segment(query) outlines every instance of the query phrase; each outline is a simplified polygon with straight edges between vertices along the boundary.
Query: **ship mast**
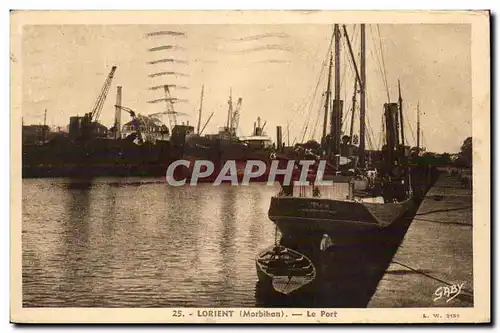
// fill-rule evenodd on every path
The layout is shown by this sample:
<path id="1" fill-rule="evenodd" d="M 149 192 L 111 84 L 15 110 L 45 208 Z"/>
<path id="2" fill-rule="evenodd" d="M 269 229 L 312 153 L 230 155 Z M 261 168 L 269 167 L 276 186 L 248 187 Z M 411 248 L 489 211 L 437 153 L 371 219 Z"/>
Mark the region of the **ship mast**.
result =
<path id="1" fill-rule="evenodd" d="M 201 93 L 201 97 L 199 111 L 198 117 L 197 132 L 198 136 L 200 133 L 200 128 L 202 112 L 203 101 L 204 93 L 204 85 L 202 85 Z"/>
<path id="2" fill-rule="evenodd" d="M 401 141 L 404 151 L 405 142 L 404 131 L 403 112 L 403 102 L 401 94 L 400 80 L 398 80 L 398 87 L 399 95 L 398 100 L 400 117 L 401 133 Z"/>
<path id="3" fill-rule="evenodd" d="M 333 62 L 333 56 L 334 55 L 330 54 L 329 68 L 327 82 L 327 89 L 325 93 L 325 107 L 323 128 L 323 132 L 322 136 L 323 140 L 325 140 L 327 133 L 326 135 L 329 111 L 330 102 L 331 94 L 331 78 Z"/>
<path id="4" fill-rule="evenodd" d="M 350 136 L 350 143 L 352 146 L 353 142 L 353 138 L 354 122 L 356 103 L 357 84 L 357 80 L 356 78 L 354 85 L 354 91 L 352 99 L 352 113 L 351 120 L 349 138 Z"/>
<path id="5" fill-rule="evenodd" d="M 360 63 L 361 71 L 360 101 L 360 131 L 359 154 L 359 163 L 360 167 L 365 167 L 365 117 L 366 99 L 365 95 L 366 91 L 366 74 L 365 65 L 366 67 L 365 58 L 365 24 L 361 24 L 361 59 Z"/>
<path id="6" fill-rule="evenodd" d="M 335 73 L 334 80 L 335 86 L 333 106 L 332 114 L 331 129 L 330 131 L 332 139 L 332 146 L 330 152 L 336 154 L 340 153 L 340 138 L 342 107 L 342 102 L 340 99 L 340 36 L 339 24 L 334 24 L 334 30 L 335 64 Z"/>
<path id="7" fill-rule="evenodd" d="M 420 152 L 420 113 L 419 102 L 417 105 L 417 154 L 421 153 Z"/>
<path id="8" fill-rule="evenodd" d="M 289 122 L 287 122 L 287 146 L 290 147 L 290 135 L 289 126 Z M 326 122 L 325 123 L 326 125 Z M 326 130 L 326 127 L 325 128 Z"/>
<path id="9" fill-rule="evenodd" d="M 227 131 L 230 131 L 231 118 L 233 109 L 232 100 L 232 88 L 230 88 L 230 93 L 228 103 L 229 107 L 228 109 L 227 122 L 227 126 L 226 124 Z"/>
<path id="10" fill-rule="evenodd" d="M 46 123 L 47 109 L 45 109 L 44 112 L 44 121 L 42 131 L 42 139 L 44 143 L 46 140 Z"/>

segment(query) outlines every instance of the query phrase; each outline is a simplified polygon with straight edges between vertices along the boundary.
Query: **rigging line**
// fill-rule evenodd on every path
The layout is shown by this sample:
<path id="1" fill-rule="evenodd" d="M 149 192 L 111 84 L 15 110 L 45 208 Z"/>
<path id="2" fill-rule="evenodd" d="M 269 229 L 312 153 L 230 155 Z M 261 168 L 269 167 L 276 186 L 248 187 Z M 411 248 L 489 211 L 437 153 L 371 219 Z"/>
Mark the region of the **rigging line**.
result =
<path id="1" fill-rule="evenodd" d="M 312 98 L 309 102 L 309 110 L 307 114 L 307 115 L 310 115 L 314 98 L 316 96 L 319 86 L 323 72 L 325 68 L 327 61 L 328 63 L 330 52 L 331 52 L 334 39 L 335 35 L 335 29 L 332 29 L 332 34 L 330 39 L 330 43 L 323 61 L 323 65 L 320 72 L 318 76 L 318 78 L 313 94 Z M 304 133 L 303 131 L 302 141 L 303 141 L 306 135 L 307 129 L 309 125 L 310 117 L 308 116 L 304 127 Z"/>
<path id="2" fill-rule="evenodd" d="M 383 72 L 382 63 L 380 57 L 379 50 L 375 41 L 375 34 L 371 25 L 370 26 L 371 38 L 374 51 L 376 55 L 376 59 L 382 82 L 385 87 L 387 91 L 388 89 L 388 84 L 385 77 Z"/>
<path id="3" fill-rule="evenodd" d="M 323 106 L 324 102 L 322 97 L 320 100 L 320 103 L 318 107 L 318 111 L 315 123 L 314 128 L 311 135 L 311 139 L 315 139 L 317 127 L 318 127 L 319 121 L 321 118 L 322 113 L 323 115 L 323 110 L 321 106 Z"/>
<path id="4" fill-rule="evenodd" d="M 344 53 L 346 60 L 344 64 L 346 66 L 347 66 L 346 63 L 348 63 L 351 70 L 351 78 L 356 78 L 356 76 L 353 62 L 354 60 L 350 58 L 352 57 L 347 57 L 346 53 Z M 342 39 L 342 40 L 344 44 L 344 49 L 348 48 L 347 41 L 344 39 Z M 352 45 L 357 45 L 354 43 L 357 43 L 356 39 L 354 36 L 352 43 Z M 354 34 L 355 25 L 353 28 L 353 33 L 351 34 L 355 35 Z M 353 49 L 353 53 L 354 55 L 354 51 Z M 342 83 L 343 85 L 343 80 Z"/>
<path id="5" fill-rule="evenodd" d="M 307 106 L 307 103 L 309 103 L 309 98 L 308 100 L 309 92 L 302 100 L 300 104 L 294 111 L 292 114 L 292 119 L 289 125 L 293 124 L 296 119 L 300 119 L 302 116 Z M 313 92 L 314 86 L 311 86 L 311 92 Z M 297 113 L 296 115 L 294 114 Z"/>
<path id="6" fill-rule="evenodd" d="M 375 148 L 373 144 L 374 140 L 373 130 L 371 126 L 371 124 L 369 120 L 369 116 L 367 114 L 366 116 L 366 122 L 368 130 L 368 141 L 369 145 L 373 151 L 374 147 Z"/>
<path id="7" fill-rule="evenodd" d="M 307 132 L 311 118 L 310 115 L 312 110 L 312 106 L 314 98 L 310 100 L 308 110 L 306 117 L 306 121 L 304 126 L 303 127 L 303 133 L 302 137 L 301 142 L 303 142 Z M 315 97 L 315 94 L 314 95 Z"/>
<path id="8" fill-rule="evenodd" d="M 354 66 L 351 59 L 349 58 L 350 59 L 349 64 L 350 70 L 351 68 L 350 76 L 351 80 L 349 81 L 353 81 L 357 79 L 356 76 Z M 345 121 L 351 112 L 352 106 L 352 99 L 350 99 L 350 101 L 349 108 L 345 109 L 345 115 L 343 115 L 344 122 L 341 125 L 343 126 L 348 123 Z M 344 101 L 348 100 L 347 99 L 347 89 L 345 89 Z M 356 93 L 358 92 L 354 92 L 352 93 Z"/>
<path id="9" fill-rule="evenodd" d="M 385 80 L 384 80 L 381 66 L 379 58 L 375 55 L 372 48 L 370 48 L 370 54 L 375 62 L 377 66 L 376 67 L 380 75 L 381 80 L 383 85 L 385 86 Z M 372 41 L 373 43 L 373 40 Z"/>
<path id="10" fill-rule="evenodd" d="M 292 122 L 291 120 L 288 124 L 288 126 L 293 126 L 295 120 L 297 119 L 301 119 L 305 116 L 307 116 L 310 112 L 306 114 L 306 110 L 310 110 L 310 107 L 308 106 L 312 101 L 313 100 L 315 95 L 316 95 L 316 91 L 314 91 L 313 99 L 310 99 L 308 101 L 305 97 L 301 106 L 300 112 L 294 117 L 292 117 Z"/>
<path id="11" fill-rule="evenodd" d="M 315 97 L 317 93 L 318 88 L 325 70 L 327 62 L 329 61 L 329 57 L 333 43 L 334 33 L 332 33 L 332 35 L 329 46 L 326 53 L 325 57 L 322 63 L 322 66 L 318 75 L 314 89 L 312 97 L 313 98 L 309 100 L 309 110 L 310 110 L 312 102 L 312 101 Z M 295 119 L 300 119 L 303 114 L 304 109 L 302 109 L 302 112 L 300 113 L 298 117 L 294 117 L 289 125 L 294 122 Z M 307 103 L 304 103 L 303 108 L 306 108 Z M 307 94 L 305 98 L 304 97 L 304 102 L 305 102 L 307 98 Z M 305 132 L 304 135 L 305 137 Z"/>
<path id="12" fill-rule="evenodd" d="M 342 74 L 340 86 L 341 85 L 342 87 L 346 76 L 347 63 L 346 58 L 346 53 L 344 52 L 342 52 L 342 60 L 341 58 L 342 64 Z M 346 44 L 345 39 L 341 38 L 340 40 L 341 40 L 342 49 L 346 50 Z"/>
<path id="13" fill-rule="evenodd" d="M 343 101 L 344 101 L 342 112 L 342 117 L 341 130 L 343 130 L 345 125 L 345 124 L 349 123 L 346 121 L 351 112 L 352 104 L 352 100 L 348 102 L 351 104 L 347 105 L 348 100 L 347 95 L 347 90 L 346 88 Z"/>
<path id="14" fill-rule="evenodd" d="M 352 99 L 349 106 L 350 107 L 345 110 L 347 110 L 345 115 L 344 115 L 343 119 L 347 120 L 348 118 L 352 113 Z M 342 125 L 342 129 L 345 133 L 347 130 L 347 124 L 350 124 L 350 122 L 344 121 Z M 350 121 L 350 118 L 349 119 Z"/>
<path id="15" fill-rule="evenodd" d="M 318 78 L 313 94 L 312 98 L 309 102 L 306 125 L 305 124 L 304 132 L 302 137 L 302 141 L 303 141 L 306 135 L 307 129 L 310 119 L 309 115 L 311 114 L 312 110 L 313 102 L 318 91 L 319 85 L 321 81 L 321 77 L 325 68 L 326 67 L 323 67 Z M 331 49 L 332 41 L 330 44 L 330 48 L 328 49 L 327 56 L 324 62 L 325 66 Z"/>
<path id="16" fill-rule="evenodd" d="M 368 146 L 369 150 L 374 150 L 374 146 L 371 138 L 371 135 L 369 135 L 367 136 Z"/>
<path id="17" fill-rule="evenodd" d="M 303 143 L 306 136 L 307 131 L 309 122 L 309 121 L 308 119 L 306 126 L 305 125 L 301 141 Z"/>
<path id="18" fill-rule="evenodd" d="M 353 118 L 354 114 L 353 112 L 352 114 L 352 110 L 353 102 L 351 98 L 349 101 L 349 108 L 345 109 L 345 115 L 343 115 L 344 122 L 340 125 L 342 125 L 342 130 L 347 131 L 347 124 L 349 124 L 351 123 L 346 121 L 351 113 Z M 356 91 L 352 93 L 357 93 L 357 91 Z M 347 97 L 344 99 L 347 100 Z M 355 77 L 354 79 L 356 79 Z"/>
<path id="19" fill-rule="evenodd" d="M 331 40 L 329 48 L 327 51 L 325 58 L 322 63 L 321 68 L 318 74 L 317 81 L 321 80 L 321 78 L 325 69 L 326 63 L 327 63 L 330 50 L 332 44 L 332 40 Z M 292 115 L 296 112 L 303 109 L 306 105 L 309 94 L 309 93 L 304 96 L 304 97 L 299 105 L 292 113 Z M 319 43 L 315 53 L 315 56 L 319 51 L 319 49 L 322 44 L 323 43 Z M 294 120 L 299 118 L 301 117 L 292 117 L 292 121 L 289 124 L 289 126 L 294 123 Z M 311 92 L 315 90 L 314 85 L 311 85 L 309 92 Z"/>
<path id="20" fill-rule="evenodd" d="M 365 115 L 366 119 L 366 123 L 368 128 L 368 139 L 371 143 L 372 150 L 375 147 L 373 143 L 375 142 L 375 136 L 371 123 L 370 119 L 370 115 L 369 113 Z"/>
<path id="21" fill-rule="evenodd" d="M 351 69 L 350 73 L 350 77 L 349 75 L 350 80 L 349 80 L 350 82 L 357 79 L 356 76 L 354 66 L 352 62 L 353 61 L 349 59 L 348 63 L 349 65 L 350 71 Z M 347 89 L 345 89 L 345 92 L 347 92 Z M 345 98 L 347 98 L 346 96 Z"/>
<path id="22" fill-rule="evenodd" d="M 301 117 L 302 114 L 307 102 L 307 97 L 304 97 L 300 104 L 297 108 L 295 108 L 291 115 L 291 120 L 288 124 L 288 126 L 293 125 L 295 120 Z M 293 114 L 297 113 L 298 111 L 298 115 L 296 116 Z M 300 113 L 299 111 L 300 109 Z"/>
<path id="23" fill-rule="evenodd" d="M 374 36 L 375 35 L 371 26 L 370 24 L 370 31 L 371 39 L 373 47 L 374 52 L 370 48 L 370 52 L 372 56 L 375 60 L 378 66 L 377 68 L 378 68 L 382 82 L 386 90 L 387 93 L 388 91 L 388 82 L 386 81 L 386 77 L 384 76 L 384 72 L 382 66 L 382 64 L 378 50 L 377 44 L 376 44 Z M 374 54 L 375 51 L 375 56 Z"/>
<path id="24" fill-rule="evenodd" d="M 350 58 L 352 57 L 347 57 L 347 61 L 351 70 L 351 74 L 350 78 L 355 80 L 357 79 L 354 67 L 353 59 Z M 350 45 L 357 45 L 357 41 L 358 37 L 359 29 L 356 29 L 356 25 L 354 25 L 352 31 L 351 36 L 352 34 L 352 44 Z M 345 101 L 347 98 L 347 89 L 345 91 Z M 354 54 L 358 55 L 359 53 L 360 52 L 355 53 L 353 48 L 353 56 Z M 347 40 L 345 40 L 345 44 L 347 44 Z M 345 119 L 347 118 L 342 118 Z M 346 87 L 347 88 L 347 84 Z"/>
<path id="25" fill-rule="evenodd" d="M 344 86 L 347 70 L 347 65 L 348 63 L 350 70 L 351 68 L 349 79 L 349 83 L 354 77 L 354 81 L 356 79 L 354 65 L 350 56 L 348 56 L 347 52 L 344 52 L 343 55 L 344 56 L 343 63 L 344 67 L 343 70 L 343 75 L 341 81 L 341 86 Z M 357 32 L 357 30 L 355 30 L 356 26 L 354 24 L 352 33 L 353 37 L 353 43 L 356 43 L 356 37 L 355 32 Z M 348 49 L 347 40 L 345 39 L 341 39 L 343 44 L 344 49 Z M 346 89 L 344 89 L 344 101 L 348 100 L 347 99 L 347 91 L 348 93 L 347 85 L 345 85 Z M 345 116 L 344 114 L 342 119 L 346 119 L 347 114 L 348 110 L 345 109 L 346 114 Z M 351 104 L 352 106 L 352 101 Z"/>
<path id="26" fill-rule="evenodd" d="M 371 127 L 371 124 L 369 119 L 369 115 L 367 114 L 365 115 L 366 119 L 366 124 L 368 144 L 371 148 L 372 149 L 374 148 L 373 141 L 373 131 Z"/>
<path id="27" fill-rule="evenodd" d="M 371 126 L 370 117 L 368 112 L 365 116 L 366 118 L 366 122 L 368 130 L 368 136 L 369 144 L 371 140 L 371 146 L 373 150 L 375 147 L 373 144 L 374 141 L 375 143 L 375 139 L 374 132 Z M 367 104 L 369 103 L 369 95 L 367 92 L 365 96 L 366 96 Z"/>
<path id="28" fill-rule="evenodd" d="M 303 133 L 301 142 L 302 141 L 303 141 L 306 136 L 307 130 L 308 129 L 311 118 L 311 115 L 310 117 L 313 107 L 313 103 L 316 95 L 317 89 L 316 89 L 313 95 L 313 97 L 309 102 L 307 110 L 308 110 L 306 116 L 306 122 L 304 127 L 303 128 Z M 318 88 L 319 86 L 319 82 L 318 80 L 318 85 L 315 87 Z"/>
<path id="29" fill-rule="evenodd" d="M 413 140 L 415 146 L 416 144 L 415 134 L 413 129 L 410 122 L 409 124 L 408 122 L 408 126 L 410 130 L 410 134 L 411 133 Z"/>
<path id="30" fill-rule="evenodd" d="M 381 56 L 384 72 L 386 85 L 388 101 L 390 104 L 390 96 L 388 87 L 388 83 L 386 67 L 385 65 L 384 54 L 382 46 L 382 41 L 381 37 L 379 24 L 377 24 L 378 35 L 379 37 L 380 50 Z"/>
<path id="31" fill-rule="evenodd" d="M 382 115 L 381 118 L 382 122 L 381 120 L 381 132 L 380 130 L 381 135 L 379 137 L 379 147 L 382 148 L 384 144 L 383 140 L 384 136 L 384 115 Z"/>

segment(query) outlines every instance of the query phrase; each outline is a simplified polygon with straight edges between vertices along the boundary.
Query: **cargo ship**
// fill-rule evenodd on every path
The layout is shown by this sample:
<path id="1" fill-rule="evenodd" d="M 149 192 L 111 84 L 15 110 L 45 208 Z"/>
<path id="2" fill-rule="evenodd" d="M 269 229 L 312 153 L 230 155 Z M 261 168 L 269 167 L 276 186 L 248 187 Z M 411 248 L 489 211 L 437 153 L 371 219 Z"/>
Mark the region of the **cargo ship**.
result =
<path id="1" fill-rule="evenodd" d="M 169 128 L 153 115 L 147 116 L 141 115 L 131 109 L 121 105 L 122 93 L 122 87 L 118 85 L 117 90 L 115 110 L 115 124 L 110 129 L 98 122 L 117 66 L 113 66 L 107 77 L 91 111 L 81 116 L 70 117 L 69 124 L 67 132 L 51 133 L 45 123 L 37 138 L 27 134 L 32 131 L 33 126 L 23 126 L 23 134 L 22 157 L 22 178 L 43 177 L 86 177 L 109 176 L 162 176 L 171 161 L 181 154 L 170 145 L 172 137 Z M 176 137 L 189 130 L 188 126 L 178 124 L 175 129 Z M 121 116 L 124 111 L 130 115 L 131 120 L 122 126 Z"/>
<path id="2" fill-rule="evenodd" d="M 218 133 L 203 135 L 203 131 L 206 126 L 206 122 L 200 131 L 200 121 L 198 124 L 198 128 L 195 133 L 193 128 L 185 135 L 182 140 L 172 140 L 172 146 L 181 151 L 183 156 L 180 158 L 189 162 L 190 167 L 181 167 L 176 170 L 175 179 L 190 179 L 192 175 L 195 162 L 200 160 L 213 162 L 214 166 L 214 172 L 209 176 L 201 178 L 198 181 L 211 182 L 215 181 L 227 161 L 234 161 L 236 166 L 237 178 L 241 180 L 245 171 L 246 162 L 252 160 L 256 160 L 264 162 L 266 166 L 266 171 L 260 176 L 251 180 L 254 181 L 267 181 L 267 178 L 271 162 L 275 157 L 276 151 L 276 147 L 269 136 L 268 137 L 264 131 L 267 122 L 262 123 L 259 116 L 254 124 L 253 130 L 250 136 L 238 136 L 237 133 L 239 126 L 239 117 L 242 104 L 242 98 L 239 99 L 234 107 L 231 94 L 228 101 L 229 106 L 226 126 L 219 129 Z M 199 119 L 201 120 L 201 106 Z"/>

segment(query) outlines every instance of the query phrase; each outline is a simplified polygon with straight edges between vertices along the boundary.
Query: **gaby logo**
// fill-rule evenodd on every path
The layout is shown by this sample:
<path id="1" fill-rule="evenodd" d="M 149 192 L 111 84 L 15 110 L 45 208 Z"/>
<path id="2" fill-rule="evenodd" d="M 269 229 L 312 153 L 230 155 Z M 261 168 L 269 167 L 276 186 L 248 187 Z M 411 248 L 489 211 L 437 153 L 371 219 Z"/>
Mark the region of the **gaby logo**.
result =
<path id="1" fill-rule="evenodd" d="M 448 286 L 442 286 L 437 288 L 434 294 L 436 297 L 434 298 L 434 302 L 435 302 L 440 299 L 445 299 L 447 304 L 449 302 L 460 294 L 465 284 L 465 282 L 460 284 L 455 284 Z"/>
<path id="2" fill-rule="evenodd" d="M 326 161 L 304 160 L 297 161 L 291 160 L 287 161 L 286 167 L 280 167 L 280 161 L 276 160 L 272 161 L 269 167 L 263 161 L 257 160 L 247 160 L 241 177 L 237 176 L 241 175 L 237 168 L 236 161 L 228 159 L 217 174 L 213 183 L 214 187 L 224 182 L 229 182 L 233 185 L 248 185 L 251 179 L 255 179 L 267 175 L 267 185 L 273 185 L 279 176 L 283 185 L 288 186 L 291 184 L 293 175 L 300 171 L 299 179 L 293 181 L 293 185 L 310 185 L 309 179 L 314 178 L 316 185 L 329 185 L 333 182 L 323 180 L 324 173 L 326 165 Z M 191 166 L 191 162 L 187 160 L 177 160 L 170 164 L 166 172 L 166 180 L 169 185 L 174 186 L 182 186 L 187 184 L 189 178 L 189 185 L 193 186 L 197 185 L 198 181 L 214 176 L 215 170 L 215 166 L 213 162 L 208 160 L 197 160 Z M 174 177 L 176 170 L 181 167 L 184 167 L 191 171 L 189 176 L 183 179 L 177 179 Z M 239 178 L 242 178 L 240 183 Z"/>

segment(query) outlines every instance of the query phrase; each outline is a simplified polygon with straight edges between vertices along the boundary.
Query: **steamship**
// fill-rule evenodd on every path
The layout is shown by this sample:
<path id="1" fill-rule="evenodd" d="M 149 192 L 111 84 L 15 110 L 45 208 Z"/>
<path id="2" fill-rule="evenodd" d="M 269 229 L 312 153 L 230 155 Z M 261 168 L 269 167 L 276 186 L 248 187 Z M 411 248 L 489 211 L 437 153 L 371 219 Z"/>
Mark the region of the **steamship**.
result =
<path id="1" fill-rule="evenodd" d="M 180 153 L 172 147 L 170 141 L 182 139 L 190 128 L 185 125 L 176 125 L 171 132 L 158 118 L 153 115 L 144 116 L 131 109 L 121 105 L 122 87 L 117 87 L 115 114 L 115 125 L 109 129 L 98 121 L 117 66 L 113 66 L 107 77 L 91 111 L 81 116 L 70 117 L 68 132 L 49 133 L 45 129 L 39 139 L 23 142 L 22 153 L 23 177 L 85 177 L 108 176 L 163 176 L 171 160 L 176 158 Z M 121 114 L 126 111 L 132 119 L 122 126 L 121 120 Z M 29 126 L 23 126 L 23 132 L 25 127 L 29 130 Z"/>
<path id="2" fill-rule="evenodd" d="M 242 102 L 242 98 L 239 98 L 235 106 L 233 104 L 231 93 L 228 102 L 229 107 L 228 110 L 227 122 L 224 127 L 220 128 L 218 133 L 202 135 L 207 123 L 200 129 L 200 122 L 198 122 L 198 128 L 195 133 L 193 126 L 188 134 L 184 136 L 182 140 L 172 140 L 172 146 L 177 147 L 181 147 L 182 153 L 182 159 L 189 161 L 190 168 L 182 167 L 176 168 L 175 178 L 180 179 L 190 179 L 193 171 L 194 162 L 198 160 L 205 160 L 214 163 L 214 172 L 209 176 L 199 179 L 199 181 L 210 182 L 214 181 L 227 161 L 234 161 L 236 166 L 237 177 L 240 182 L 245 172 L 246 162 L 250 160 L 258 160 L 264 162 L 266 166 L 266 171 L 260 176 L 251 180 L 254 181 L 267 181 L 270 163 L 275 158 L 276 148 L 270 137 L 266 135 L 265 130 L 266 122 L 262 123 L 259 116 L 254 124 L 252 134 L 248 136 L 238 136 L 239 118 Z M 201 106 L 200 108 L 200 120 L 201 118 Z"/>

